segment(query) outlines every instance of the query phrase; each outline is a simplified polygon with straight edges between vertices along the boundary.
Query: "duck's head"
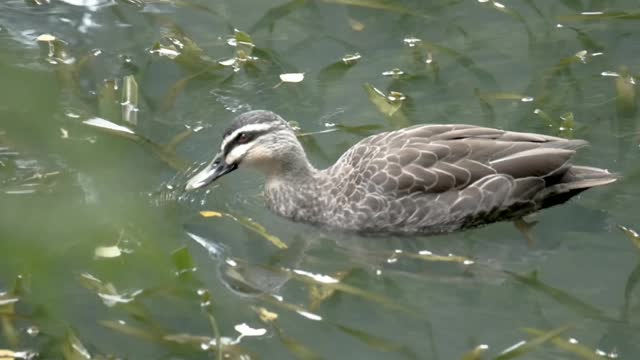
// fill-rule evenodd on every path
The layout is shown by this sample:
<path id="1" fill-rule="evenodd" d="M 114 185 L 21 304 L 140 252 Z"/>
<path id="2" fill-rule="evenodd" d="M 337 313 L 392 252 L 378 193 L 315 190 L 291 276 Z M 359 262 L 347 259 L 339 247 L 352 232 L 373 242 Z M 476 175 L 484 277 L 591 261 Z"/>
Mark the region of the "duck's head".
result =
<path id="1" fill-rule="evenodd" d="M 304 164 L 299 163 L 306 163 L 306 157 L 292 127 L 282 118 L 273 112 L 262 110 L 255 110 L 241 114 L 234 119 L 229 127 L 224 133 L 219 152 L 207 166 L 188 181 L 185 187 L 187 191 L 196 189 L 206 186 L 220 177 L 240 167 L 249 167 L 256 168 L 269 176 L 279 174 Z"/>

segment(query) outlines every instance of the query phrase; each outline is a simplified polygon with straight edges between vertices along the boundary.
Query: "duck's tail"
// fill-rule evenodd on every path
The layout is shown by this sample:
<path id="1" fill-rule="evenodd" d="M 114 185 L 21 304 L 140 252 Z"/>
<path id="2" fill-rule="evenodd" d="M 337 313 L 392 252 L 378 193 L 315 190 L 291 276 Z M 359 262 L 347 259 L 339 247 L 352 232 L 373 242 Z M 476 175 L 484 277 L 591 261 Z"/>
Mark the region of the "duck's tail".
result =
<path id="1" fill-rule="evenodd" d="M 544 208 L 560 204 L 565 202 L 572 197 L 585 190 L 595 187 L 606 185 L 617 181 L 620 177 L 617 173 L 612 173 L 607 170 L 593 167 L 570 165 L 566 172 L 560 177 L 556 183 L 548 187 L 538 195 Z"/>

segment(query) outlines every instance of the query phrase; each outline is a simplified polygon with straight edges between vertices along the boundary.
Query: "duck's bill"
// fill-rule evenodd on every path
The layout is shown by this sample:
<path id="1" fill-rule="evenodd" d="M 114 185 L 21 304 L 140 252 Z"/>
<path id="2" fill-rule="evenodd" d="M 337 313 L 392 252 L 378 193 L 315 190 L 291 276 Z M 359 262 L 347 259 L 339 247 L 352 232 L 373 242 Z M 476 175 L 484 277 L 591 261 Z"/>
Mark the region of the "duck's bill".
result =
<path id="1" fill-rule="evenodd" d="M 234 164 L 226 164 L 219 153 L 212 162 L 190 179 L 187 182 L 184 190 L 189 191 L 201 188 L 211 183 L 220 177 L 236 169 L 238 165 Z"/>

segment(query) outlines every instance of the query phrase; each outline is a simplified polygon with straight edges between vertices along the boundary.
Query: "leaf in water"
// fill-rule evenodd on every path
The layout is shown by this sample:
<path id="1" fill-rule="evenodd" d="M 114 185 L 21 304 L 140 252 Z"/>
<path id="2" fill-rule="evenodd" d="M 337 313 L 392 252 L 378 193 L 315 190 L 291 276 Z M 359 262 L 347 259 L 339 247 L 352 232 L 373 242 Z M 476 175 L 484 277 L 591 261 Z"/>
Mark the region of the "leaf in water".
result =
<path id="1" fill-rule="evenodd" d="M 437 255 L 427 250 L 421 250 L 417 254 L 409 252 L 394 252 L 393 256 L 406 257 L 408 258 L 422 260 L 436 262 L 450 262 L 459 263 L 465 265 L 471 265 L 475 262 L 470 258 L 451 254 L 445 255 Z"/>
<path id="2" fill-rule="evenodd" d="M 255 46 L 250 36 L 246 33 L 242 31 L 235 29 L 234 40 L 231 44 L 236 47 L 236 59 L 241 62 L 253 60 L 252 55 Z"/>
<path id="3" fill-rule="evenodd" d="M 326 300 L 330 298 L 335 294 L 336 288 L 332 287 L 328 287 L 320 284 L 309 286 L 309 292 L 310 302 L 309 309 L 312 311 L 316 311 Z M 344 272 L 340 272 L 333 275 L 332 278 L 341 281 L 350 274 L 345 270 Z"/>
<path id="4" fill-rule="evenodd" d="M 188 276 L 190 274 L 194 273 L 197 269 L 196 265 L 187 247 L 181 247 L 173 252 L 171 255 L 174 265 L 176 268 L 176 274 L 180 277 Z"/>
<path id="5" fill-rule="evenodd" d="M 201 127 L 197 127 L 195 128 L 188 128 L 182 132 L 174 136 L 169 143 L 165 146 L 165 150 L 168 152 L 175 152 L 178 146 L 189 137 L 193 134 L 197 132 L 201 129 Z"/>
<path id="6" fill-rule="evenodd" d="M 413 46 L 420 47 L 424 47 L 429 54 L 440 53 L 448 56 L 472 73 L 475 77 L 490 88 L 499 88 L 497 82 L 491 73 L 482 69 L 479 65 L 477 65 L 473 59 L 463 53 L 448 47 L 425 41 L 419 41 Z M 426 63 L 429 64 L 429 58 Z"/>
<path id="7" fill-rule="evenodd" d="M 43 45 L 46 52 L 47 61 L 52 64 L 72 64 L 75 60 L 68 50 L 66 42 L 50 34 L 41 34 L 35 39 L 42 47 Z"/>
<path id="8" fill-rule="evenodd" d="M 121 333 L 128 336 L 131 336 L 154 342 L 158 342 L 162 340 L 162 337 L 147 329 L 144 329 L 132 326 L 123 321 L 101 320 L 103 321 L 98 321 L 101 325 Z"/>
<path id="9" fill-rule="evenodd" d="M 310 276 L 308 274 L 293 271 L 289 271 L 293 278 L 304 283 L 311 285 L 321 285 L 334 290 L 332 291 L 340 291 L 344 293 L 359 297 L 368 301 L 375 302 L 383 305 L 395 310 L 411 314 L 414 314 L 413 310 L 397 303 L 391 299 L 381 295 L 377 294 L 343 283 L 329 283 L 323 282 L 314 277 Z"/>
<path id="10" fill-rule="evenodd" d="M 350 26 L 353 31 L 359 32 L 363 31 L 365 28 L 365 24 L 353 18 L 349 17 L 348 20 Z"/>
<path id="11" fill-rule="evenodd" d="M 618 73 L 620 76 L 615 77 L 616 99 L 617 110 L 619 114 L 628 116 L 636 113 L 637 109 L 636 88 L 637 84 L 635 78 L 631 75 L 626 67 L 622 67 Z"/>
<path id="12" fill-rule="evenodd" d="M 138 105 L 139 99 L 139 92 L 138 85 L 133 75 L 128 75 L 123 78 L 122 92 L 121 101 L 121 116 L 122 120 L 133 125 L 137 125 L 138 120 L 137 116 L 139 109 Z"/>
<path id="13" fill-rule="evenodd" d="M 200 211 L 199 213 L 202 217 L 206 218 L 215 217 L 222 217 L 223 215 L 222 213 L 215 211 Z"/>
<path id="14" fill-rule="evenodd" d="M 524 29 L 527 34 L 530 43 L 532 44 L 535 40 L 532 32 L 527 24 L 524 17 L 517 11 L 507 7 L 504 3 L 492 0 L 480 0 L 479 3 L 486 3 L 491 4 L 493 8 L 501 12 L 509 15 L 520 22 Z"/>
<path id="15" fill-rule="evenodd" d="M 335 127 L 340 130 L 349 133 L 362 136 L 368 136 L 375 132 L 380 131 L 382 127 L 379 125 L 367 125 L 355 126 L 351 126 L 340 124 L 336 124 Z"/>
<path id="16" fill-rule="evenodd" d="M 386 95 L 371 85 L 367 83 L 363 85 L 369 99 L 376 107 L 379 111 L 388 117 L 393 125 L 399 128 L 408 126 L 409 122 L 400 110 L 405 99 L 405 96 L 401 93 L 392 91 L 387 95 Z"/>
<path id="17" fill-rule="evenodd" d="M 370 101 L 373 103 L 380 112 L 388 116 L 393 116 L 400 108 L 402 104 L 401 102 L 390 102 L 385 94 L 368 83 L 364 85 L 364 86 Z"/>
<path id="18" fill-rule="evenodd" d="M 93 117 L 82 122 L 85 124 L 119 134 L 125 134 L 128 138 L 133 139 L 137 139 L 135 132 L 127 127 L 116 124 L 110 121 L 103 118 Z M 128 135 L 134 135 L 133 137 Z"/>
<path id="19" fill-rule="evenodd" d="M 567 351 L 583 359 L 588 360 L 601 360 L 604 358 L 597 354 L 595 350 L 588 347 L 584 345 L 580 344 L 574 339 L 565 339 L 559 336 L 555 336 L 549 340 L 552 344 L 559 348 Z M 535 329 L 530 328 L 526 328 L 522 330 L 531 335 L 536 336 L 544 336 L 545 332 Z"/>
<path id="20" fill-rule="evenodd" d="M 489 345 L 483 344 L 478 346 L 472 350 L 464 354 L 461 360 L 480 360 L 482 359 L 482 355 L 489 349 Z"/>
<path id="21" fill-rule="evenodd" d="M 25 3 L 30 6 L 37 6 L 48 5 L 50 2 L 50 0 L 25 0 Z M 1 353 L 0 355 L 1 357 Z"/>
<path id="22" fill-rule="evenodd" d="M 308 0 L 293 0 L 286 3 L 269 9 L 251 28 L 251 32 L 255 33 L 262 28 L 269 27 L 273 28 L 278 21 L 282 18 L 287 16 L 299 8 L 307 4 Z"/>
<path id="23" fill-rule="evenodd" d="M 289 351 L 296 359 L 303 360 L 318 360 L 322 359 L 320 356 L 310 349 L 303 344 L 291 337 L 284 335 L 280 329 L 277 333 L 281 341 Z"/>
<path id="24" fill-rule="evenodd" d="M 163 146 L 159 145 L 152 141 L 144 137 L 138 135 L 132 130 L 124 126 L 118 125 L 105 119 L 99 118 L 91 118 L 82 122 L 85 123 L 84 124 L 98 128 L 110 134 L 119 136 L 136 142 L 142 145 L 148 146 L 155 155 L 172 167 L 183 172 L 188 167 L 188 163 L 177 155 L 174 151 L 169 151 Z"/>
<path id="25" fill-rule="evenodd" d="M 214 211 L 201 211 L 200 215 L 206 218 L 213 217 L 220 217 L 225 216 L 233 220 L 241 225 L 246 228 L 260 235 L 266 239 L 275 246 L 280 249 L 287 249 L 287 245 L 281 239 L 276 236 L 269 233 L 264 226 L 248 218 L 244 217 L 239 217 L 239 218 L 227 213 L 222 213 Z"/>
<path id="26" fill-rule="evenodd" d="M 558 21 L 568 22 L 575 21 L 589 21 L 612 20 L 640 20 L 640 11 L 595 11 L 591 12 L 584 12 L 579 14 L 565 15 L 557 17 Z"/>
<path id="27" fill-rule="evenodd" d="M 31 287 L 31 276 L 21 274 L 16 277 L 10 294 L 14 296 L 23 296 L 29 292 Z"/>
<path id="28" fill-rule="evenodd" d="M 214 68 L 205 68 L 195 73 L 178 80 L 178 81 L 171 86 L 161 102 L 160 109 L 161 112 L 166 112 L 170 110 L 174 105 L 178 97 L 185 89 L 189 82 L 205 74 L 208 70 Z"/>
<path id="29" fill-rule="evenodd" d="M 545 125 L 552 127 L 557 127 L 557 121 L 555 120 L 545 112 L 543 110 L 539 109 L 534 109 L 534 114 L 539 116 L 545 123 Z"/>
<path id="30" fill-rule="evenodd" d="M 640 234 L 639 234 L 634 230 L 621 225 L 618 225 L 618 229 L 619 227 L 631 241 L 639 250 L 640 248 Z"/>
<path id="31" fill-rule="evenodd" d="M 215 340 L 215 344 L 217 345 L 216 360 L 223 360 L 223 352 L 225 349 L 224 343 L 222 341 L 221 334 L 212 310 L 210 305 L 205 311 L 208 317 L 210 325 L 214 334 Z"/>
<path id="32" fill-rule="evenodd" d="M 267 309 L 263 307 L 253 307 L 252 305 L 252 308 L 258 315 L 261 321 L 265 323 L 270 323 L 276 321 L 278 318 L 278 314 L 274 312 L 272 312 Z"/>
<path id="33" fill-rule="evenodd" d="M 268 232 L 265 227 L 252 220 L 248 218 L 243 217 L 239 218 L 231 217 L 246 228 L 259 234 L 269 241 L 276 247 L 280 249 L 286 249 L 287 245 L 281 239 L 276 236 L 269 233 Z"/>
<path id="34" fill-rule="evenodd" d="M 17 347 L 19 343 L 19 338 L 20 332 L 16 327 L 14 322 L 15 308 L 16 303 L 20 302 L 20 297 L 24 296 L 29 291 L 30 285 L 30 276 L 18 275 L 10 292 L 0 293 L 0 327 L 4 336 L 11 347 Z"/>
<path id="35" fill-rule="evenodd" d="M 229 289 L 238 294 L 244 296 L 259 296 L 266 293 L 270 294 L 279 290 L 282 286 L 288 282 L 290 278 L 290 273 L 279 267 L 259 265 L 243 262 L 239 259 L 227 259 L 223 265 L 219 268 L 219 277 Z"/>
<path id="36" fill-rule="evenodd" d="M 413 359 L 419 359 L 419 357 L 405 345 L 398 344 L 389 340 L 376 336 L 364 331 L 337 324 L 337 328 L 346 334 L 355 338 L 371 348 L 379 351 L 403 354 L 406 358 Z"/>
<path id="37" fill-rule="evenodd" d="M 508 275 L 515 279 L 517 281 L 537 291 L 539 291 L 549 296 L 561 304 L 567 306 L 578 313 L 593 319 L 605 320 L 615 322 L 616 320 L 608 316 L 601 310 L 587 303 L 564 291 L 550 286 L 540 282 L 535 273 L 525 276 L 509 271 L 503 271 Z"/>
<path id="38" fill-rule="evenodd" d="M 86 288 L 96 293 L 105 306 L 110 307 L 119 306 L 136 319 L 147 322 L 151 322 L 152 320 L 147 309 L 139 302 L 135 299 L 140 295 L 144 293 L 144 291 L 140 289 L 123 292 L 118 292 L 114 285 L 108 282 L 104 282 L 90 274 L 86 273 L 82 273 L 79 278 L 80 283 Z"/>
<path id="39" fill-rule="evenodd" d="M 513 93 L 503 93 L 499 92 L 495 93 L 489 92 L 477 92 L 476 95 L 487 101 L 504 100 L 514 101 L 527 102 L 531 102 L 535 100 L 534 98 L 530 96 Z"/>
<path id="40" fill-rule="evenodd" d="M 103 81 L 102 85 L 98 91 L 98 108 L 100 117 L 113 122 L 120 122 L 122 112 L 120 108 L 120 105 L 117 99 L 118 84 L 115 79 L 107 79 Z"/>
<path id="41" fill-rule="evenodd" d="M 341 80 L 352 67 L 358 62 L 361 57 L 358 53 L 354 54 L 346 55 L 341 60 L 330 65 L 320 70 L 317 76 L 318 81 L 320 81 L 322 85 L 326 86 L 329 82 L 333 82 Z"/>
<path id="42" fill-rule="evenodd" d="M 423 17 L 428 19 L 428 16 L 420 13 L 416 11 L 394 3 L 395 2 L 380 0 L 323 0 L 323 2 L 327 3 L 358 7 L 394 12 L 407 15 Z"/>
<path id="43" fill-rule="evenodd" d="M 102 247 L 97 247 L 94 252 L 96 258 L 113 258 L 118 257 L 122 255 L 122 252 L 120 248 L 116 245 L 112 246 Z"/>
<path id="44" fill-rule="evenodd" d="M 280 78 L 282 82 L 295 83 L 296 83 L 300 82 L 304 80 L 304 73 L 287 73 L 285 74 L 280 74 Z"/>
<path id="45" fill-rule="evenodd" d="M 632 293 L 635 288 L 640 282 L 640 262 L 634 269 L 629 276 L 626 282 L 625 286 L 624 297 L 625 301 L 623 309 L 622 318 L 624 320 L 628 320 L 629 313 L 629 309 L 631 302 L 631 297 Z"/>
<path id="46" fill-rule="evenodd" d="M 528 341 L 522 341 L 514 345 L 500 353 L 494 360 L 506 360 L 511 359 L 527 354 L 536 349 L 540 346 L 564 332 L 569 329 L 569 326 L 564 326 L 559 328 L 552 330 L 548 332 L 544 332 L 532 339 Z"/>
<path id="47" fill-rule="evenodd" d="M 82 360 L 91 359 L 92 357 L 89 352 L 76 335 L 71 329 L 68 329 L 64 340 L 62 352 L 63 352 L 63 358 L 66 360 Z"/>

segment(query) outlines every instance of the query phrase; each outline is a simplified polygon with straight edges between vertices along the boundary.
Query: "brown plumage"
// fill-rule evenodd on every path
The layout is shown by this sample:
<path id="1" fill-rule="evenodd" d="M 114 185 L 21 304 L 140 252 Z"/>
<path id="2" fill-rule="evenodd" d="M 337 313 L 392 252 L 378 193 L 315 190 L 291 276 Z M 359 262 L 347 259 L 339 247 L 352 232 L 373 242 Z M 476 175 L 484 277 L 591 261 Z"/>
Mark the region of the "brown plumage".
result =
<path id="1" fill-rule="evenodd" d="M 603 169 L 574 165 L 569 162 L 577 149 L 588 144 L 582 140 L 572 140 L 536 134 L 512 132 L 469 125 L 421 125 L 379 134 L 363 139 L 342 155 L 334 165 L 324 170 L 317 170 L 309 162 L 293 131 L 283 119 L 270 112 L 257 110 L 240 115 L 226 133 L 220 155 L 187 184 L 187 189 L 201 187 L 239 166 L 257 167 L 266 174 L 265 196 L 268 206 L 279 214 L 297 220 L 365 233 L 414 233 L 429 234 L 453 231 L 502 220 L 516 219 L 540 209 L 562 203 L 585 189 L 615 182 L 616 176 Z"/>

